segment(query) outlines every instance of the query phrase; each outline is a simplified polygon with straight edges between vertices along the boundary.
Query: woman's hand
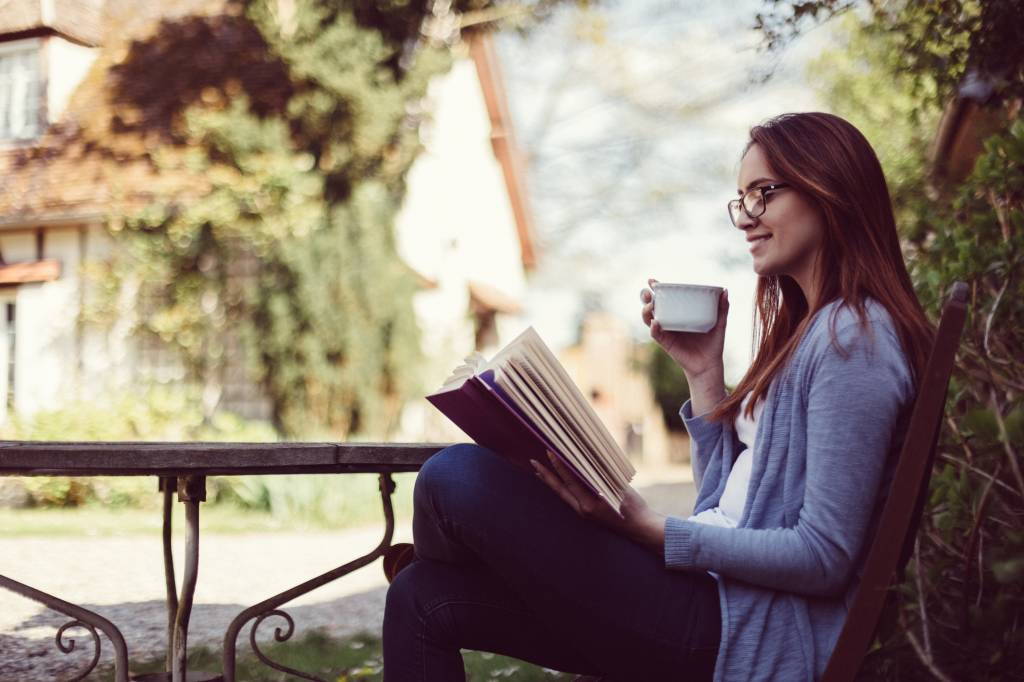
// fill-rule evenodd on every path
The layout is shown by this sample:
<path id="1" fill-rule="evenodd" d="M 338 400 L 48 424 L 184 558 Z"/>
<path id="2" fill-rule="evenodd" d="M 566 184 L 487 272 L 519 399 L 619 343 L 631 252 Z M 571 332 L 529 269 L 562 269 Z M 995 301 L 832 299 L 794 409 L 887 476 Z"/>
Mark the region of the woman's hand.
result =
<path id="1" fill-rule="evenodd" d="M 714 327 L 705 333 L 665 331 L 654 318 L 654 296 L 651 289 L 645 288 L 641 291 L 642 319 L 650 330 L 650 335 L 683 370 L 690 387 L 694 414 L 703 414 L 715 406 L 725 397 L 723 351 L 729 304 L 727 290 L 723 290 L 719 300 L 718 318 Z M 658 280 L 649 279 L 648 284 L 652 287 Z"/>
<path id="2" fill-rule="evenodd" d="M 664 552 L 664 525 L 666 517 L 651 510 L 644 499 L 632 488 L 628 487 L 618 513 L 612 507 L 602 496 L 597 495 L 581 484 L 558 457 L 548 451 L 550 468 L 531 460 L 538 477 L 582 517 L 600 523 L 661 554 Z"/>

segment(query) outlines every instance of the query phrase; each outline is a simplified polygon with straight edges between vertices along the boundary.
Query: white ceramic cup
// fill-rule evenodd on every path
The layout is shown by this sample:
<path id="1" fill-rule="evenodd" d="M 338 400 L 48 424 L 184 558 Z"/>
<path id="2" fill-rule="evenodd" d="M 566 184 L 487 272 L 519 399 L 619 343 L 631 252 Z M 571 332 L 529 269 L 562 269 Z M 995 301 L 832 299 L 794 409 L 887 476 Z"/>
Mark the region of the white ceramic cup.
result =
<path id="1" fill-rule="evenodd" d="M 723 288 L 721 287 L 687 284 L 658 282 L 653 285 L 654 303 L 653 316 L 663 329 L 669 331 L 706 333 L 715 326 L 718 316 L 719 301 Z"/>

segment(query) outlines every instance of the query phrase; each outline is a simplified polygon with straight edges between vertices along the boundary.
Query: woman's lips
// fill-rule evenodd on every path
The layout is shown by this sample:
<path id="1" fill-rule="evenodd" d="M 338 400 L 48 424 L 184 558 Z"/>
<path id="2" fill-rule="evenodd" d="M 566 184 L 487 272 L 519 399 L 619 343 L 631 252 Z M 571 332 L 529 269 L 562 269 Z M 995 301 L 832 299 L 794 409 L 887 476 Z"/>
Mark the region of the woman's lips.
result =
<path id="1" fill-rule="evenodd" d="M 764 236 L 756 238 L 750 241 L 749 251 L 753 253 L 758 247 L 771 238 L 771 235 L 764 235 Z"/>

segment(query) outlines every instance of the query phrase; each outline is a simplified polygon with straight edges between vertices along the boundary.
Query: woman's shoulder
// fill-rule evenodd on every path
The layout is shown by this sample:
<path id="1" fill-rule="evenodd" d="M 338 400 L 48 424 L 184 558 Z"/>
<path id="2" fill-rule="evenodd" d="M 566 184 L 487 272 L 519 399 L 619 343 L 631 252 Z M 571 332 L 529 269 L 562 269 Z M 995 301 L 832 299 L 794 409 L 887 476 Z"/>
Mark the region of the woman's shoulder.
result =
<path id="1" fill-rule="evenodd" d="M 866 297 L 859 307 L 856 303 L 840 298 L 829 302 L 817 312 L 808 331 L 808 335 L 825 335 L 831 333 L 849 332 L 851 328 L 860 327 L 860 331 L 867 331 L 871 329 L 883 329 L 895 332 L 896 326 L 890 313 L 878 300 L 871 297 Z"/>
<path id="2" fill-rule="evenodd" d="M 841 300 L 831 302 L 819 310 L 809 328 L 803 352 L 796 360 L 798 380 L 806 391 L 818 379 L 826 375 L 843 377 L 852 381 L 869 379 L 881 391 L 883 386 L 889 386 L 905 402 L 913 398 L 913 380 L 909 362 L 902 348 L 894 318 L 879 301 L 869 298 L 864 301 L 862 308 Z"/>
<path id="3" fill-rule="evenodd" d="M 867 296 L 860 306 L 844 299 L 837 299 L 828 303 L 817 312 L 807 332 L 808 351 L 814 354 L 826 353 L 830 348 L 837 348 L 842 355 L 860 347 L 870 351 L 895 352 L 901 354 L 901 346 L 896 325 L 889 311 L 876 299 Z"/>

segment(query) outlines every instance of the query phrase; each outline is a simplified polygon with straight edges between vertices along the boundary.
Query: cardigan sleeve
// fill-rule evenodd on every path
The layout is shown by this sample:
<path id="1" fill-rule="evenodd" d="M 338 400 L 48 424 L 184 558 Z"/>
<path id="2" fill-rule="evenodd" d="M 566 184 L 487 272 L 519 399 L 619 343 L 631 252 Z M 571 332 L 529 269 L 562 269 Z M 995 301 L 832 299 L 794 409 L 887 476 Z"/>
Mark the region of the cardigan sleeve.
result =
<path id="1" fill-rule="evenodd" d="M 895 333 L 884 325 L 874 325 L 869 334 L 863 334 L 856 323 L 837 330 L 836 335 L 842 350 L 819 338 L 809 365 L 809 380 L 806 389 L 806 471 L 803 501 L 793 528 L 722 528 L 671 517 L 665 522 L 666 567 L 678 569 L 703 569 L 764 587 L 811 595 L 838 595 L 845 589 L 864 541 L 881 484 L 894 430 L 914 391 L 908 369 Z"/>
<path id="2" fill-rule="evenodd" d="M 709 468 L 712 462 L 720 462 L 723 455 L 725 432 L 725 427 L 723 423 L 706 420 L 703 415 L 694 417 L 692 409 L 692 400 L 688 399 L 680 409 L 680 415 L 690 438 L 690 455 L 695 485 L 700 491 L 705 473 Z"/>

